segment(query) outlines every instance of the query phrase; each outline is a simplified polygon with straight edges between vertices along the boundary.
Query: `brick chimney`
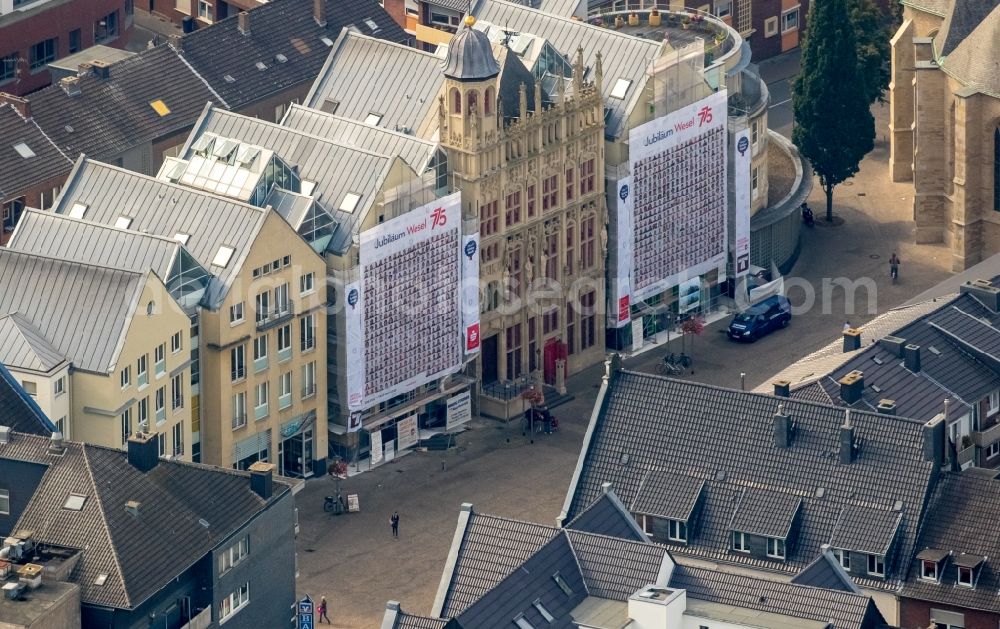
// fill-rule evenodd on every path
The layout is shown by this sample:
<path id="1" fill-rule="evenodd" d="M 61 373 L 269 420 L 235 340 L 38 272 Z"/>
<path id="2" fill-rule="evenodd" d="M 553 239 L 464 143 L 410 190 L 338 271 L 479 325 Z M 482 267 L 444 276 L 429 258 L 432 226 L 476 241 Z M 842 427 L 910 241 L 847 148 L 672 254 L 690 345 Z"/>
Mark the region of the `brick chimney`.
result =
<path id="1" fill-rule="evenodd" d="M 790 397 L 790 381 L 786 380 L 777 380 L 773 382 L 774 391 L 774 395 L 779 397 L 783 397 L 787 398 Z"/>
<path id="2" fill-rule="evenodd" d="M 31 118 L 31 113 L 30 102 L 27 98 L 14 96 L 15 95 L 0 92 L 0 105 L 9 104 L 13 106 L 23 118 L 27 119 Z"/>
<path id="3" fill-rule="evenodd" d="M 127 457 L 128 463 L 141 472 L 145 473 L 150 471 L 156 467 L 159 460 L 159 446 L 157 436 L 153 434 L 136 433 L 127 440 Z"/>
<path id="4" fill-rule="evenodd" d="M 102 79 L 108 79 L 110 75 L 110 69 L 111 65 L 103 61 L 94 59 L 91 63 L 93 67 L 95 76 Z"/>
<path id="5" fill-rule="evenodd" d="M 881 399 L 877 407 L 877 412 L 881 414 L 890 415 L 896 415 L 896 404 L 895 400 L 889 399 Z"/>
<path id="6" fill-rule="evenodd" d="M 846 353 L 860 349 L 861 345 L 861 331 L 855 328 L 851 328 L 843 331 L 843 352 Z"/>
<path id="7" fill-rule="evenodd" d="M 840 386 L 840 396 L 844 403 L 850 405 L 854 404 L 862 399 L 862 395 L 864 391 L 864 381 L 863 372 L 855 370 L 847 374 L 838 381 Z"/>
<path id="8" fill-rule="evenodd" d="M 320 27 L 324 27 L 327 25 L 325 5 L 325 0 L 313 0 L 314 10 L 314 18 L 316 22 Z"/>
<path id="9" fill-rule="evenodd" d="M 252 464 L 249 468 L 251 474 L 250 479 L 251 489 L 264 500 L 269 500 L 273 493 L 273 473 L 276 468 L 275 465 L 261 461 Z"/>
<path id="10" fill-rule="evenodd" d="M 250 22 L 250 13 L 246 11 L 241 11 L 238 15 L 238 30 L 242 35 L 246 36 L 250 35 L 251 31 Z"/>

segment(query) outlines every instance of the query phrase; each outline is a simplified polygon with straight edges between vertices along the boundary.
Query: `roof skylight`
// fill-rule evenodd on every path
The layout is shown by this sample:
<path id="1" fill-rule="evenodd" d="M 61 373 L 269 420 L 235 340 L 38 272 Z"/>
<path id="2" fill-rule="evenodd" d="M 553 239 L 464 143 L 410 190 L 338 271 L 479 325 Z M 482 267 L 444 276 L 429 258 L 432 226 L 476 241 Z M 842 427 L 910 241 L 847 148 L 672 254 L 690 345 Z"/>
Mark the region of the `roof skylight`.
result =
<path id="1" fill-rule="evenodd" d="M 223 245 L 224 246 L 220 246 L 212 262 L 212 266 L 226 267 L 230 261 L 235 249 L 231 247 Z"/>
<path id="2" fill-rule="evenodd" d="M 267 69 L 267 65 L 261 61 L 257 61 L 255 65 L 258 70 L 263 71 Z"/>
<path id="3" fill-rule="evenodd" d="M 223 77 L 226 83 L 234 83 L 236 80 L 233 76 L 229 74 L 225 74 Z"/>
<path id="4" fill-rule="evenodd" d="M 616 82 L 610 94 L 610 98 L 623 99 L 625 96 L 631 84 L 631 80 L 619 78 Z"/>
<path id="5" fill-rule="evenodd" d="M 378 24 L 371 19 L 369 18 L 364 20 L 364 21 L 366 25 L 370 30 L 374 31 L 378 30 Z"/>
<path id="6" fill-rule="evenodd" d="M 383 115 L 374 112 L 370 112 L 364 120 L 365 124 L 376 126 L 379 124 L 382 119 Z"/>
<path id="7" fill-rule="evenodd" d="M 70 493 L 63 505 L 64 509 L 76 511 L 82 511 L 83 508 L 87 499 L 87 495 L 76 494 Z"/>
<path id="8" fill-rule="evenodd" d="M 339 207 L 340 210 L 349 213 L 354 211 L 361 199 L 361 195 L 353 192 L 348 192 L 344 197 Z"/>
<path id="9" fill-rule="evenodd" d="M 109 575 L 105 573 L 100 573 L 94 581 L 94 585 L 101 586 L 105 584 L 107 580 Z"/>
<path id="10" fill-rule="evenodd" d="M 332 47 L 334 44 L 333 40 L 325 36 L 320 38 L 320 41 L 328 47 Z"/>
<path id="11" fill-rule="evenodd" d="M 288 58 L 284 55 L 280 53 L 279 53 L 275 55 L 275 61 L 279 63 L 284 63 L 288 61 Z"/>
<path id="12" fill-rule="evenodd" d="M 532 603 L 535 608 L 542 616 L 546 621 L 550 623 L 554 622 L 554 618 L 550 612 L 545 608 L 540 599 L 537 599 Z"/>
<path id="13" fill-rule="evenodd" d="M 36 155 L 27 144 L 23 142 L 18 143 L 13 145 L 14 150 L 23 158 L 28 158 L 35 157 Z"/>
<path id="14" fill-rule="evenodd" d="M 87 205 L 79 202 L 75 202 L 71 208 L 69 212 L 69 216 L 73 218 L 82 219 L 87 211 L 88 207 Z"/>
<path id="15" fill-rule="evenodd" d="M 149 104 L 160 117 L 166 116 L 171 113 L 171 111 L 164 102 L 165 101 L 159 99 L 150 102 Z"/>
<path id="16" fill-rule="evenodd" d="M 115 227 L 121 229 L 129 229 L 130 226 L 133 220 L 131 217 L 119 216 L 115 223 Z"/>

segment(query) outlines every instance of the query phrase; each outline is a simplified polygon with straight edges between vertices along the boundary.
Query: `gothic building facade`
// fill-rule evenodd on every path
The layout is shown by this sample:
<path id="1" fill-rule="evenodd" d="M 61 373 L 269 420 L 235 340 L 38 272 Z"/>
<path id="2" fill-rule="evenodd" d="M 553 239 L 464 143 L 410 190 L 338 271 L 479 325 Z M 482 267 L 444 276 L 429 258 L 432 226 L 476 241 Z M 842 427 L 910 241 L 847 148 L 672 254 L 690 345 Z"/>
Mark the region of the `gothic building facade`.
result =
<path id="1" fill-rule="evenodd" d="M 601 68 L 599 59 L 591 82 L 585 80 L 582 53 L 578 52 L 571 75 L 544 86 L 504 47 L 494 48 L 485 34 L 471 27 L 475 19 L 468 17 L 449 47 L 438 111 L 440 144 L 448 153 L 454 188 L 461 191 L 464 220 L 477 222 L 480 235 L 481 351 L 476 374 L 483 384 L 483 406 L 505 395 L 522 390 L 529 381 L 557 386 L 565 377 L 603 360 L 606 232 L 607 213 L 604 191 L 604 116 L 600 88 Z M 500 405 L 485 412 L 515 414 L 520 407 Z"/>

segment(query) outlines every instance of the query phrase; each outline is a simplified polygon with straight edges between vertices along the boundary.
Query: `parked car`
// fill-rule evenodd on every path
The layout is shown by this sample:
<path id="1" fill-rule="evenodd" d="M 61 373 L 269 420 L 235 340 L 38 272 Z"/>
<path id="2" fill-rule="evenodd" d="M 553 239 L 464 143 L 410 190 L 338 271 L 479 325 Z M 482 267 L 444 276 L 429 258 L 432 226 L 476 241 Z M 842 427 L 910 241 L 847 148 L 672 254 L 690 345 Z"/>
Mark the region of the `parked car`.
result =
<path id="1" fill-rule="evenodd" d="M 743 340 L 752 342 L 776 329 L 786 327 L 791 319 L 791 308 L 789 300 L 783 296 L 777 295 L 768 298 L 735 315 L 726 334 L 733 340 Z"/>

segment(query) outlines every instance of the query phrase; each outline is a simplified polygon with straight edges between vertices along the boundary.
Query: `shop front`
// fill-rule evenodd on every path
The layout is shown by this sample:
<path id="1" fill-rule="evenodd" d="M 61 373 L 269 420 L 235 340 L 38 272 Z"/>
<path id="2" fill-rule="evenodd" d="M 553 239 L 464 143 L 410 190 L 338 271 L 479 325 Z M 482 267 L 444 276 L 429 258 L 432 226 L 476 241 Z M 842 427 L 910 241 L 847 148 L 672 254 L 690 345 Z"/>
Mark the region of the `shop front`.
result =
<path id="1" fill-rule="evenodd" d="M 294 419 L 281 425 L 278 446 L 278 470 L 280 475 L 296 478 L 310 478 L 314 473 L 315 452 L 314 446 L 315 414 L 312 412 Z"/>

